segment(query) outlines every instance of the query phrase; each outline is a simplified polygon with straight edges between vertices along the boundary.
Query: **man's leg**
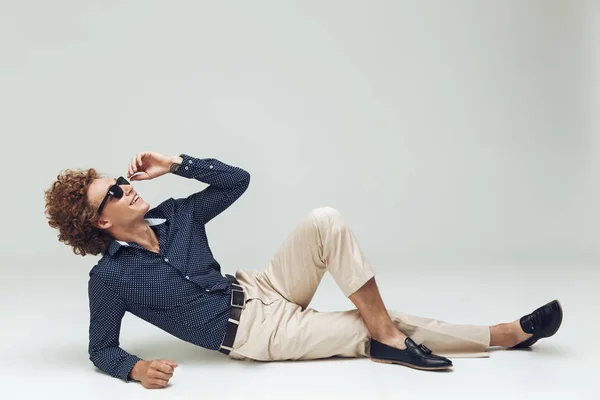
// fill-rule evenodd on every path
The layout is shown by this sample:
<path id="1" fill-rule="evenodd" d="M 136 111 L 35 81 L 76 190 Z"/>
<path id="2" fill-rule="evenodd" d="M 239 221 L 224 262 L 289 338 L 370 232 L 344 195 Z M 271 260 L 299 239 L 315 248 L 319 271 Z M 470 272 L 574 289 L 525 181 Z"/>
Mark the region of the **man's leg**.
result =
<path id="1" fill-rule="evenodd" d="M 519 319 L 509 323 L 502 323 L 490 327 L 491 338 L 490 342 L 490 346 L 512 347 L 524 341 L 534 335 L 524 332 L 519 322 Z"/>
<path id="2" fill-rule="evenodd" d="M 330 207 L 314 209 L 289 235 L 270 262 L 266 270 L 257 276 L 257 282 L 285 299 L 265 307 L 269 317 L 253 318 L 257 320 L 252 328 L 253 335 L 241 352 L 252 358 L 267 360 L 324 358 L 332 356 L 357 357 L 366 356 L 370 337 L 399 348 L 404 348 L 403 338 L 409 336 L 418 343 L 423 343 L 436 354 L 458 357 L 487 357 L 486 349 L 490 346 L 512 346 L 518 340 L 520 328 L 518 320 L 510 324 L 500 324 L 492 327 L 481 325 L 460 325 L 386 309 L 374 279 L 375 271 L 360 250 L 357 240 L 338 212 Z M 330 272 L 343 293 L 357 306 L 357 310 L 329 313 L 324 313 L 307 308 L 326 270 Z"/>
<path id="3" fill-rule="evenodd" d="M 262 277 L 277 292 L 289 302 L 297 304 L 303 309 L 307 308 L 325 272 L 329 271 L 341 290 L 356 306 L 371 337 L 385 344 L 402 349 L 406 348 L 404 341 L 408 334 L 399 328 L 400 320 L 393 321 L 384 304 L 374 279 L 375 271 L 361 250 L 356 237 L 339 212 L 331 207 L 321 207 L 311 211 L 289 235 L 272 259 Z M 453 324 L 439 325 L 438 321 L 425 318 L 417 321 L 415 326 L 405 319 L 411 317 L 404 313 L 406 329 L 420 337 L 419 333 L 427 330 L 426 324 L 437 325 L 443 337 L 445 328 L 451 331 L 444 338 L 451 349 L 453 340 L 468 342 L 474 336 L 476 344 L 473 348 L 480 353 L 483 340 L 483 350 L 489 345 L 489 327 L 477 327 L 474 334 L 470 333 L 471 326 L 460 326 L 452 331 Z M 323 321 L 320 316 L 313 318 L 299 313 L 294 318 L 302 318 L 306 320 Z M 458 343 L 455 349 L 469 351 L 469 345 Z M 326 329 L 338 330 L 329 324 Z M 423 338 L 431 338 L 432 334 L 425 334 Z M 356 332 L 360 332 L 360 327 L 356 327 Z"/>
<path id="4" fill-rule="evenodd" d="M 374 269 L 362 252 L 355 236 L 338 211 L 330 207 L 321 207 L 313 210 L 292 230 L 270 261 L 261 278 L 280 295 L 288 301 L 305 308 L 309 305 L 325 272 L 329 271 L 344 295 L 348 297 L 376 275 Z"/>
<path id="5" fill-rule="evenodd" d="M 251 315 L 250 341 L 240 340 L 246 344 L 239 350 L 241 354 L 251 358 L 267 361 L 284 360 L 302 360 L 326 358 L 334 356 L 343 357 L 368 357 L 371 334 L 358 309 L 344 311 L 320 312 L 311 308 L 305 308 L 282 299 L 267 305 L 255 303 L 261 309 L 260 315 Z M 487 350 L 490 346 L 490 329 L 495 337 L 491 345 L 510 347 L 517 344 L 514 324 L 501 324 L 501 331 L 495 332 L 495 326 L 456 324 L 388 309 L 388 315 L 395 329 L 408 335 L 417 343 L 426 345 L 436 354 L 447 357 L 466 358 L 490 357 Z"/>
<path id="6" fill-rule="evenodd" d="M 450 339 L 453 335 L 464 336 L 465 330 L 470 332 L 466 334 L 467 340 L 471 340 L 471 326 L 461 326 L 454 330 L 455 325 L 445 323 L 440 327 L 440 321 L 394 312 L 392 315 L 403 314 L 406 325 L 402 325 L 402 317 L 392 320 L 377 288 L 374 269 L 362 252 L 356 237 L 339 212 L 330 206 L 313 209 L 289 235 L 271 260 L 262 277 L 285 299 L 306 309 L 312 299 L 325 272 L 329 271 L 342 291 L 356 306 L 371 336 L 381 342 L 401 349 L 405 348 L 404 340 L 407 335 L 414 339 L 423 339 L 431 345 L 431 334 L 421 335 L 426 325 L 437 326 L 439 330 L 450 329 Z M 521 330 L 518 320 L 511 323 L 487 327 L 488 340 L 485 346 L 511 346 L 531 336 Z M 477 349 L 481 350 L 481 342 L 486 340 L 482 326 L 476 326 L 474 335 Z M 442 349 L 452 349 L 452 343 Z M 457 348 L 466 348 L 459 344 Z"/>
<path id="7" fill-rule="evenodd" d="M 368 357 L 371 335 L 364 320 L 357 309 L 344 311 L 320 312 L 311 308 L 305 308 L 282 299 L 266 305 L 259 302 L 253 304 L 258 313 L 246 315 L 247 319 L 252 326 L 245 328 L 243 336 L 240 340 L 241 347 L 236 347 L 236 352 L 246 357 L 265 361 L 286 360 L 306 360 L 333 357 Z M 490 327 L 485 325 L 454 324 L 431 318 L 419 316 L 388 309 L 389 316 L 395 328 L 409 336 L 417 343 L 426 345 L 436 354 L 447 357 L 466 358 L 490 357 L 487 351 L 490 344 Z"/>
<path id="8" fill-rule="evenodd" d="M 390 346 L 402 349 L 406 348 L 404 341 L 407 337 L 392 321 L 381 297 L 374 277 L 358 290 L 350 296 L 350 300 L 356 305 L 371 334 L 374 339 Z M 519 319 L 508 323 L 503 323 L 488 327 L 490 330 L 490 346 L 511 347 L 529 338 L 532 334 L 525 333 L 520 326 Z"/>
<path id="9" fill-rule="evenodd" d="M 398 329 L 398 328 L 393 322 L 385 306 L 380 294 L 374 276 L 348 298 L 355 304 L 369 331 L 374 339 L 389 346 L 401 349 L 406 349 L 405 343 L 406 335 Z"/>
<path id="10" fill-rule="evenodd" d="M 404 343 L 406 336 L 391 319 L 382 299 L 374 277 L 358 290 L 350 296 L 350 300 L 356 305 L 371 334 L 374 339 L 393 347 L 403 349 L 407 347 Z M 529 338 L 532 334 L 525 333 L 520 326 L 519 318 L 509 323 L 503 323 L 495 325 L 489 327 L 490 333 L 490 337 L 489 346 L 511 347 Z"/>

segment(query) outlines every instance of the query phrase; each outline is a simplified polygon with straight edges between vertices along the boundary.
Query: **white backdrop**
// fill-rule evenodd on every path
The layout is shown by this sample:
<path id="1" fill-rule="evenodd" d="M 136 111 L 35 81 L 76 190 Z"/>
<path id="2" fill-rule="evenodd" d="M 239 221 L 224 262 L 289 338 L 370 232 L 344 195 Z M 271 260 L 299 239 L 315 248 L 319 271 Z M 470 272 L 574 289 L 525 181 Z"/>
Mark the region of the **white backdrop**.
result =
<path id="1" fill-rule="evenodd" d="M 144 392 L 97 374 L 87 359 L 87 274 L 97 259 L 76 257 L 58 239 L 45 220 L 43 193 L 62 169 L 95 167 L 109 176 L 125 175 L 130 157 L 142 150 L 215 158 L 250 171 L 252 178 L 247 193 L 206 227 L 213 252 L 226 274 L 241 268 L 262 270 L 294 225 L 313 207 L 332 205 L 344 214 L 378 273 L 382 295 L 391 308 L 460 323 L 490 324 L 511 321 L 556 297 L 565 307 L 565 323 L 559 334 L 530 353 L 494 353 L 495 363 L 459 361 L 454 375 L 416 375 L 411 371 L 344 364 L 311 363 L 257 368 L 229 363 L 224 358 L 180 341 L 130 315 L 124 317 L 121 343 L 126 350 L 145 358 L 171 357 L 182 365 L 167 395 L 209 393 L 204 382 L 222 381 L 226 373 L 236 377 L 230 393 L 277 395 L 293 385 L 302 399 L 318 388 L 320 394 L 367 398 L 376 386 L 385 399 L 395 394 L 399 375 L 404 393 L 460 393 L 461 399 L 479 398 L 485 389 L 487 398 L 569 396 L 594 382 L 584 375 L 597 360 L 588 344 L 596 339 L 594 316 L 600 264 L 600 50 L 600 3 L 592 0 L 418 1 L 168 1 L 0 0 L 0 133 L 2 140 L 0 303 L 2 307 L 1 353 L 6 361 L 0 369 L 1 396 L 12 390 L 44 391 L 42 397 L 69 389 L 83 398 L 135 398 Z M 136 183 L 136 190 L 154 206 L 169 196 L 182 197 L 204 188 L 205 184 L 168 175 L 154 181 Z M 351 306 L 327 277 L 313 302 L 320 309 L 342 309 Z M 266 375 L 272 377 L 272 392 L 261 390 Z M 297 386 L 298 376 L 316 384 Z"/>
<path id="2" fill-rule="evenodd" d="M 43 191 L 62 168 L 95 167 L 108 174 L 123 174 L 133 153 L 147 149 L 172 154 L 184 152 L 200 157 L 213 157 L 248 170 L 252 175 L 251 187 L 238 203 L 212 223 L 212 243 L 222 262 L 260 268 L 301 215 L 318 205 L 332 205 L 347 216 L 370 257 L 401 263 L 471 264 L 516 263 L 524 265 L 598 261 L 600 249 L 598 138 L 590 89 L 594 81 L 592 23 L 584 3 L 559 1 L 459 2 L 333 2 L 124 2 L 12 2 L 3 5 L 1 85 L 4 186 L 19 186 L 18 195 L 2 196 L 3 220 L 12 229 L 3 231 L 3 252 L 20 252 L 33 241 L 37 252 L 54 256 L 65 251 L 43 219 Z M 155 205 L 168 196 L 184 196 L 204 186 L 170 177 L 138 185 L 138 190 Z"/>

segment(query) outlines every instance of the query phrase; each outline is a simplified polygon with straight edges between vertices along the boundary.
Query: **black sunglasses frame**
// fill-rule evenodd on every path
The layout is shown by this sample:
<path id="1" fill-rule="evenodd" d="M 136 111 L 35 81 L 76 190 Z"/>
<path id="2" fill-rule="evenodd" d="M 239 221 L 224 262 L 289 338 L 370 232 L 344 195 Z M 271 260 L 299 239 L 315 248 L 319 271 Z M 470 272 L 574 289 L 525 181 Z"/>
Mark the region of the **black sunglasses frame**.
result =
<path id="1" fill-rule="evenodd" d="M 115 197 L 113 198 L 120 199 L 123 195 L 123 191 L 119 185 L 131 185 L 126 179 L 121 176 L 116 180 L 116 184 L 110 186 L 106 195 L 103 200 L 98 209 L 98 215 L 100 215 L 106 203 L 110 197 Z"/>

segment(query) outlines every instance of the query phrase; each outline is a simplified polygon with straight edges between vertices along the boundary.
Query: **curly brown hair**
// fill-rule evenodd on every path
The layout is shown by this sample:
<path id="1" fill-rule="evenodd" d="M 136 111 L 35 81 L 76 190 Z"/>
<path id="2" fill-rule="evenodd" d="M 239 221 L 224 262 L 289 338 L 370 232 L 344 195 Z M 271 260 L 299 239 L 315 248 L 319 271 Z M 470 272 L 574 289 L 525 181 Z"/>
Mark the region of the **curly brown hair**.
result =
<path id="1" fill-rule="evenodd" d="M 50 188 L 45 191 L 45 212 L 50 226 L 59 230 L 58 239 L 73 248 L 74 254 L 84 256 L 88 254 L 95 255 L 106 252 L 111 238 L 95 225 L 99 217 L 97 209 L 88 202 L 87 195 L 88 188 L 94 179 L 103 177 L 94 168 L 85 170 L 75 170 L 69 169 L 62 171 Z"/>

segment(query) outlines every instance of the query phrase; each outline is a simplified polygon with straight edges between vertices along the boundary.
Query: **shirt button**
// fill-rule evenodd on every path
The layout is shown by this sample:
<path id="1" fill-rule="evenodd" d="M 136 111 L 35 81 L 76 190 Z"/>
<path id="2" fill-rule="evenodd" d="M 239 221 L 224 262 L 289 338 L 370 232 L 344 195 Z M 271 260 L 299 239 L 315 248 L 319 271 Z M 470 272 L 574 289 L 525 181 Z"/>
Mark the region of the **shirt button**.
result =
<path id="1" fill-rule="evenodd" d="M 209 289 L 205 289 L 206 293 L 207 292 L 211 291 Z"/>
<path id="2" fill-rule="evenodd" d="M 190 168 L 187 166 L 186 165 L 185 170 L 188 170 Z"/>
<path id="3" fill-rule="evenodd" d="M 189 276 L 185 276 L 186 279 L 189 280 Z"/>
<path id="4" fill-rule="evenodd" d="M 213 165 L 210 165 L 209 168 L 212 169 L 213 167 Z"/>
<path id="5" fill-rule="evenodd" d="M 189 164 L 192 164 L 192 160 L 189 160 Z"/>
<path id="6" fill-rule="evenodd" d="M 165 262 L 169 262 L 169 259 L 167 258 L 164 259 Z"/>

